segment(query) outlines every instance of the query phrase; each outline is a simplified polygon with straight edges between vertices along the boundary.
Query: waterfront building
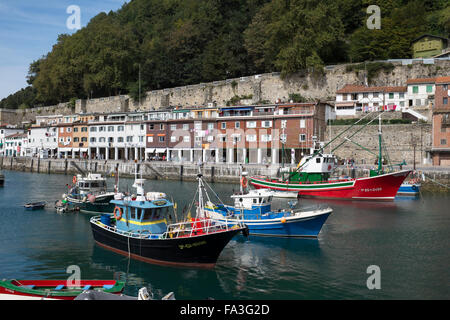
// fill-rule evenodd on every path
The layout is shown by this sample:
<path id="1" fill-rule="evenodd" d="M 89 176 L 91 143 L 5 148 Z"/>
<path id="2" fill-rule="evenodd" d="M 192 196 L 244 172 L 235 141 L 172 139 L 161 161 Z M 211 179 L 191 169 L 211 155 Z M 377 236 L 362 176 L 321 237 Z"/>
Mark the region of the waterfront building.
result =
<path id="1" fill-rule="evenodd" d="M 6 156 L 6 149 L 5 138 L 8 136 L 18 133 L 23 133 L 23 129 L 19 128 L 16 126 L 11 125 L 7 124 L 0 124 L 0 156 Z"/>
<path id="2" fill-rule="evenodd" d="M 27 155 L 26 153 L 28 142 L 28 138 L 27 133 L 21 132 L 4 137 L 4 142 L 5 146 L 4 151 L 6 156 L 18 157 L 22 157 Z"/>
<path id="3" fill-rule="evenodd" d="M 73 131 L 73 127 L 72 123 L 62 122 L 64 123 L 60 123 L 57 125 L 58 139 L 58 158 L 65 158 L 65 159 L 74 157 L 74 154 L 72 153 Z"/>
<path id="4" fill-rule="evenodd" d="M 432 144 L 431 153 L 433 165 L 450 165 L 450 76 L 436 78 L 435 84 L 436 88 L 435 93 L 435 105 L 432 112 Z"/>
<path id="5" fill-rule="evenodd" d="M 48 125 L 42 122 L 42 126 L 34 124 L 28 131 L 28 144 L 26 154 L 30 154 L 31 156 L 48 157 L 52 157 L 57 155 L 58 151 L 58 128 L 56 124 L 52 125 Z"/>
<path id="6" fill-rule="evenodd" d="M 390 111 L 402 111 L 407 107 L 406 102 L 406 96 L 407 88 L 403 86 L 394 87 L 390 86 L 383 86 L 373 87 L 358 85 L 351 85 L 347 84 L 336 92 L 335 108 L 336 116 L 347 117 L 354 117 L 358 111 L 361 112 L 367 112 L 387 110 Z"/>
<path id="7" fill-rule="evenodd" d="M 408 108 L 418 108 L 431 109 L 434 103 L 435 87 L 435 78 L 417 78 L 407 80 L 407 92 L 406 99 Z"/>
<path id="8" fill-rule="evenodd" d="M 142 112 L 135 113 L 119 113 L 98 115 L 95 119 L 88 122 L 88 129 L 89 133 L 88 138 L 89 142 L 88 153 L 88 157 L 92 159 L 119 160 L 140 160 L 144 159 L 145 141 L 145 120 L 149 116 Z"/>

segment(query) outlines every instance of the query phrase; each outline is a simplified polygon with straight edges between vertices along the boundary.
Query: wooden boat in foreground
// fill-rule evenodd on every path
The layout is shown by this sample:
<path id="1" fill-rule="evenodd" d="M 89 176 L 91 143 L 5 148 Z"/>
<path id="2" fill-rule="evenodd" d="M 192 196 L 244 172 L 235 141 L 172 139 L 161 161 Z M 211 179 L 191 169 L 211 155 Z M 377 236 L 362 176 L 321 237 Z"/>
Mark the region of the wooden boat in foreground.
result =
<path id="1" fill-rule="evenodd" d="M 121 281 L 111 280 L 81 280 L 77 283 L 76 281 L 58 280 L 4 280 L 6 279 L 0 281 L 0 300 L 73 300 L 85 290 L 92 290 L 110 293 L 118 294 L 123 291 L 125 283 Z"/>

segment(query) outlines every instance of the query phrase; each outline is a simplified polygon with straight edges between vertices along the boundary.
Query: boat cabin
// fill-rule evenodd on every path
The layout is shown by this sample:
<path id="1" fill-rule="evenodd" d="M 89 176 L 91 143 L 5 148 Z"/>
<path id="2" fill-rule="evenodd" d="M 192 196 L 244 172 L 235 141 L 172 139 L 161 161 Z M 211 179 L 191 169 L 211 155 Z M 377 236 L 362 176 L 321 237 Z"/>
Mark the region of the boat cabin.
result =
<path id="1" fill-rule="evenodd" d="M 95 193 L 106 192 L 107 188 L 106 182 L 106 178 L 104 178 L 99 174 L 95 174 L 89 173 L 87 176 L 77 175 L 76 180 L 76 186 L 78 189 L 78 194 Z"/>
<path id="2" fill-rule="evenodd" d="M 265 192 L 260 192 L 257 190 L 252 190 L 252 192 L 245 194 L 240 194 L 232 195 L 231 198 L 234 199 L 234 205 L 235 211 L 239 211 L 244 210 L 244 213 L 252 212 L 253 211 L 259 214 L 263 214 L 269 212 L 271 209 L 272 198 L 272 194 Z"/>
<path id="3" fill-rule="evenodd" d="M 136 198 L 128 197 L 121 200 L 111 200 L 111 203 L 115 204 L 114 215 L 116 219 L 116 228 L 121 231 L 126 232 L 133 232 L 155 234 L 163 234 L 167 228 L 167 218 L 173 205 L 171 202 L 166 199 L 158 199 L 150 201 Z"/>

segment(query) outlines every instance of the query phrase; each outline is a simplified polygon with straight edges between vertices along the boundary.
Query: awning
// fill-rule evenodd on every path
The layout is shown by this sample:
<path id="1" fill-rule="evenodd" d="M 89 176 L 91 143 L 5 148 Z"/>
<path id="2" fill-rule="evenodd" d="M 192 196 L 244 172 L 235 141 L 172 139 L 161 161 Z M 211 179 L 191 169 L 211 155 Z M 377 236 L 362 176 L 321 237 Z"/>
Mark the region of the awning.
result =
<path id="1" fill-rule="evenodd" d="M 80 151 L 83 152 L 87 152 L 88 150 L 88 148 L 80 148 Z"/>
<path id="2" fill-rule="evenodd" d="M 146 148 L 145 151 L 147 153 L 154 153 L 155 152 L 155 148 Z"/>
<path id="3" fill-rule="evenodd" d="M 344 107 L 349 106 L 353 106 L 356 104 L 353 102 L 345 102 L 341 103 L 335 103 L 336 108 L 337 107 L 341 106 Z"/>
<path id="4" fill-rule="evenodd" d="M 72 148 L 72 152 L 79 152 L 80 150 L 80 148 Z"/>
<path id="5" fill-rule="evenodd" d="M 254 109 L 251 107 L 241 107 L 243 108 L 238 107 L 234 107 L 232 108 L 222 108 L 219 110 L 224 111 L 229 111 L 233 110 L 240 111 L 250 111 Z"/>
<path id="6" fill-rule="evenodd" d="M 156 153 L 165 153 L 166 151 L 166 149 L 164 148 L 156 148 Z"/>

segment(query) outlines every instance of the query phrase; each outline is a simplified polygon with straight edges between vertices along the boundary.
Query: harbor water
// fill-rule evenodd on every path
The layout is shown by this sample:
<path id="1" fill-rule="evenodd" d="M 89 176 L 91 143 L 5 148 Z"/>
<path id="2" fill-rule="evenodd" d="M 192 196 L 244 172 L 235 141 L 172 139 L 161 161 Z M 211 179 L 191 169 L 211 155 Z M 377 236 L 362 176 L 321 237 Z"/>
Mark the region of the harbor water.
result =
<path id="1" fill-rule="evenodd" d="M 443 194 L 424 194 L 419 199 L 401 198 L 386 203 L 318 200 L 300 200 L 297 207 L 306 208 L 327 204 L 334 208 L 317 239 L 281 239 L 238 236 L 231 241 L 222 252 L 215 268 L 209 270 L 152 265 L 110 252 L 95 244 L 89 223 L 90 215 L 81 213 L 58 214 L 54 209 L 54 202 L 67 192 L 67 185 L 72 183 L 72 176 L 5 171 L 5 186 L 0 188 L 0 278 L 5 279 L 66 279 L 73 273 L 67 273 L 69 266 L 79 266 L 82 279 L 118 279 L 126 281 L 125 294 L 134 295 L 145 285 L 157 300 L 172 290 L 177 299 L 203 300 L 208 298 L 237 300 L 262 299 L 450 299 L 450 196 Z M 192 202 L 197 186 L 195 182 L 146 180 L 146 191 L 164 192 L 177 203 L 178 218 Z M 240 187 L 236 184 L 216 184 L 210 184 L 225 203 L 231 203 L 229 196 Z M 23 203 L 47 200 L 46 210 L 28 211 L 24 209 Z M 132 191 L 133 179 L 120 179 L 120 189 Z M 274 200 L 274 208 L 287 206 L 287 200 Z M 111 190 L 115 180 L 108 178 L 108 184 Z"/>

